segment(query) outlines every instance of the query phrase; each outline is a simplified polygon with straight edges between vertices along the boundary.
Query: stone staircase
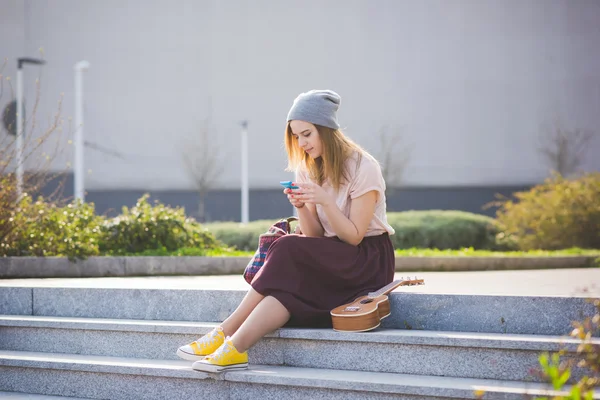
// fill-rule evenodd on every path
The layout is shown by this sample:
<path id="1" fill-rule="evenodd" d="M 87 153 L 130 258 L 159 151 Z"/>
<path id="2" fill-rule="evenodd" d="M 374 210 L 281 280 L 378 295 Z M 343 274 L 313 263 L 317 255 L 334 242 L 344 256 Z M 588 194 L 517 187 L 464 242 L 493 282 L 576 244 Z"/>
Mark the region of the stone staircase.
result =
<path id="1" fill-rule="evenodd" d="M 327 329 L 279 329 L 261 340 L 249 353 L 251 366 L 248 370 L 209 374 L 192 371 L 190 362 L 175 357 L 176 348 L 207 332 L 233 310 L 246 293 L 241 290 L 148 289 L 53 287 L 0 287 L 0 398 L 52 398 L 56 396 L 92 399 L 282 399 L 410 399 L 475 398 L 483 392 L 483 399 L 521 399 L 547 394 L 551 388 L 532 372 L 538 365 L 538 356 L 542 351 L 576 350 L 577 341 L 567 338 L 571 321 L 593 314 L 593 306 L 580 297 L 539 297 L 423 294 L 400 288 L 390 295 L 392 314 L 377 331 L 362 333 L 342 333 Z M 570 383 L 578 379 L 582 373 L 575 371 Z"/>

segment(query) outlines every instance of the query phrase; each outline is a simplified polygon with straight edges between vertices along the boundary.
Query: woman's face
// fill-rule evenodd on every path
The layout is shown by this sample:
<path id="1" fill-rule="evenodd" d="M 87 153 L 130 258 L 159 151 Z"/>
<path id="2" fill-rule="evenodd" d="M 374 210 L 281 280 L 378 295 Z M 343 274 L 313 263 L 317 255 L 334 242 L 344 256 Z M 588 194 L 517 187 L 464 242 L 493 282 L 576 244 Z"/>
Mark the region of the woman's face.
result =
<path id="1" fill-rule="evenodd" d="M 292 135 L 298 142 L 299 147 L 303 149 L 309 156 L 315 159 L 322 155 L 322 148 L 323 146 L 317 128 L 311 123 L 298 120 L 291 120 L 290 125 Z"/>

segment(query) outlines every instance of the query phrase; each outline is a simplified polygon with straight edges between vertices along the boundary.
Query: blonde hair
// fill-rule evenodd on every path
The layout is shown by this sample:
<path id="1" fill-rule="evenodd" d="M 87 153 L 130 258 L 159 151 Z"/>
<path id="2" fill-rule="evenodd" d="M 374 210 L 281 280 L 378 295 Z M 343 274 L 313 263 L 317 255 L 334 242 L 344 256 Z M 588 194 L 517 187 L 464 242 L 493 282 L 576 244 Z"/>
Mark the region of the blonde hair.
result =
<path id="1" fill-rule="evenodd" d="M 338 190 L 343 183 L 348 180 L 348 172 L 345 166 L 345 162 L 355 151 L 358 156 L 357 165 L 360 165 L 360 159 L 365 154 L 365 150 L 346 136 L 338 129 L 334 129 L 314 124 L 317 130 L 322 143 L 323 149 L 321 157 L 314 159 L 311 157 L 298 145 L 298 141 L 294 137 L 288 121 L 285 131 L 285 146 L 288 157 L 288 166 L 286 170 L 293 172 L 301 168 L 305 168 L 308 172 L 309 178 L 321 186 L 326 178 L 334 189 Z"/>

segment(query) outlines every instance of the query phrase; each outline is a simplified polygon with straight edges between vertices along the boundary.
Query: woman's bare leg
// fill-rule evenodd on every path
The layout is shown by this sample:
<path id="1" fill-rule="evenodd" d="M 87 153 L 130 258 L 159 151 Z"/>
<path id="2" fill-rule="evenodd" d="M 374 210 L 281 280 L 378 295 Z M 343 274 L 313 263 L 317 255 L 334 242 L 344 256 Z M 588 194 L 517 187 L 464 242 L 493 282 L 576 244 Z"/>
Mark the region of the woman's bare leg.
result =
<path id="1" fill-rule="evenodd" d="M 271 296 L 267 296 L 254 307 L 250 314 L 232 336 L 231 339 L 238 352 L 243 352 L 250 348 L 261 338 L 265 335 L 283 326 L 290 319 L 290 313 L 278 300 Z"/>
<path id="2" fill-rule="evenodd" d="M 252 287 L 250 289 L 242 301 L 231 315 L 220 324 L 223 329 L 224 336 L 232 336 L 238 329 L 255 308 L 264 298 L 264 296 L 255 291 Z"/>

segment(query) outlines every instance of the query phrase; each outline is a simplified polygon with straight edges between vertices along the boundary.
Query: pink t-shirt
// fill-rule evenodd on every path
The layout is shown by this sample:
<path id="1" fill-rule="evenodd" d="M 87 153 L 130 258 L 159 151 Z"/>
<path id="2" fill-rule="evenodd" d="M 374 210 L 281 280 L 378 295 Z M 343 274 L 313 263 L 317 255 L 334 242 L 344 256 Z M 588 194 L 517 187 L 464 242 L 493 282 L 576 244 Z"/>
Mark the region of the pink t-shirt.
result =
<path id="1" fill-rule="evenodd" d="M 380 235 L 387 232 L 391 235 L 395 233 L 394 229 L 387 223 L 386 209 L 385 184 L 379 163 L 373 157 L 368 154 L 363 154 L 361 160 L 360 165 L 357 166 L 358 153 L 355 152 L 346 162 L 347 173 L 349 181 L 341 185 L 337 193 L 327 180 L 323 183 L 322 187 L 336 198 L 336 204 L 346 217 L 349 219 L 352 200 L 363 195 L 368 192 L 374 190 L 378 192 L 378 197 L 373 218 L 369 225 L 365 236 L 373 236 Z M 324 235 L 328 237 L 338 236 L 333 230 L 324 211 L 320 205 L 316 205 L 317 214 L 324 229 Z M 310 181 L 307 170 L 299 169 L 296 174 L 296 180 L 299 182 L 306 182 Z"/>

